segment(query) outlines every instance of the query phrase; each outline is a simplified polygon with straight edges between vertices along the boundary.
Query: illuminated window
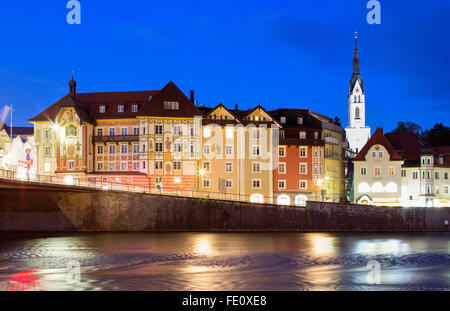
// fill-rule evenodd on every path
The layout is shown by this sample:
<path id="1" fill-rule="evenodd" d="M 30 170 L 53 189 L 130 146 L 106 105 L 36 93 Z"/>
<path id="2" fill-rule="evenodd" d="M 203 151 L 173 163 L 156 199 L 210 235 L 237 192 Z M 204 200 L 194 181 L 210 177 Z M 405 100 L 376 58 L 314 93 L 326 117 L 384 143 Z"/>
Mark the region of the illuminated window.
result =
<path id="1" fill-rule="evenodd" d="M 279 195 L 277 198 L 277 205 L 290 205 L 290 197 L 287 195 Z"/>
<path id="2" fill-rule="evenodd" d="M 97 154 L 103 154 L 104 150 L 104 149 L 103 145 L 98 145 L 97 148 Z"/>
<path id="3" fill-rule="evenodd" d="M 253 203 L 264 203 L 264 196 L 261 194 L 252 194 L 250 197 L 250 202 Z"/>
<path id="4" fill-rule="evenodd" d="M 229 139 L 233 138 L 234 134 L 234 131 L 232 127 L 227 127 L 226 130 L 226 138 Z"/>
<path id="5" fill-rule="evenodd" d="M 99 107 L 99 112 L 101 113 L 105 113 L 105 107 L 106 106 L 102 105 L 100 106 Z"/>
<path id="6" fill-rule="evenodd" d="M 386 192 L 394 193 L 397 192 L 398 188 L 396 183 L 392 182 L 389 182 L 386 186 Z"/>
<path id="7" fill-rule="evenodd" d="M 380 167 L 376 167 L 375 169 L 374 167 L 374 172 L 375 176 L 381 176 L 381 168 Z"/>
<path id="8" fill-rule="evenodd" d="M 383 185 L 381 183 L 377 182 L 378 183 L 374 183 L 372 188 L 372 192 L 377 193 L 383 192 Z"/>
<path id="9" fill-rule="evenodd" d="M 203 137 L 207 138 L 211 137 L 211 129 L 209 127 L 205 127 L 203 130 Z"/>
<path id="10" fill-rule="evenodd" d="M 128 134 L 127 128 L 122 128 L 121 131 L 121 135 L 123 136 L 127 136 Z"/>
<path id="11" fill-rule="evenodd" d="M 278 180 L 278 189 L 279 189 L 281 190 L 286 188 L 286 180 Z"/>
<path id="12" fill-rule="evenodd" d="M 232 188 L 232 180 L 226 180 L 225 183 L 226 188 Z"/>
<path id="13" fill-rule="evenodd" d="M 47 162 L 44 164 L 44 171 L 47 173 L 51 171 L 51 163 Z"/>
<path id="14" fill-rule="evenodd" d="M 299 131 L 299 138 L 302 139 L 306 139 L 306 132 L 305 131 L 301 131 L 300 133 Z"/>
<path id="15" fill-rule="evenodd" d="M 389 176 L 394 176 L 395 174 L 395 168 L 394 167 L 390 167 L 388 168 Z"/>
<path id="16" fill-rule="evenodd" d="M 366 193 L 370 192 L 370 187 L 368 183 L 364 182 L 363 182 L 358 185 L 358 192 L 361 193 Z"/>
<path id="17" fill-rule="evenodd" d="M 285 138 L 285 131 L 284 130 L 280 130 L 279 133 L 279 137 L 281 138 Z"/>
<path id="18" fill-rule="evenodd" d="M 71 125 L 70 124 L 67 128 L 66 126 L 66 136 L 68 137 L 72 137 L 77 136 L 77 130 L 75 126 Z"/>
<path id="19" fill-rule="evenodd" d="M 163 105 L 164 109 L 167 110 L 179 110 L 179 102 L 175 102 L 165 101 Z"/>
<path id="20" fill-rule="evenodd" d="M 286 117 L 280 117 L 280 123 L 285 124 L 286 122 Z"/>
<path id="21" fill-rule="evenodd" d="M 297 123 L 298 125 L 302 125 L 303 123 L 303 118 L 302 117 L 298 117 L 297 119 Z"/>
<path id="22" fill-rule="evenodd" d="M 138 105 L 132 105 L 132 112 L 134 113 L 138 111 Z"/>
<path id="23" fill-rule="evenodd" d="M 73 170 L 74 168 L 74 161 L 73 160 L 69 160 L 68 163 L 68 168 L 69 170 Z"/>
<path id="24" fill-rule="evenodd" d="M 121 153 L 123 154 L 127 154 L 128 152 L 128 146 L 126 145 L 121 145 Z"/>
<path id="25" fill-rule="evenodd" d="M 279 146 L 279 157 L 285 157 L 286 155 L 286 147 L 284 146 Z"/>
<path id="26" fill-rule="evenodd" d="M 119 105 L 118 107 L 118 111 L 119 113 L 123 113 L 124 111 L 124 105 Z"/>
<path id="27" fill-rule="evenodd" d="M 297 195 L 295 198 L 295 206 L 304 207 L 306 207 L 307 197 L 304 195 Z"/>

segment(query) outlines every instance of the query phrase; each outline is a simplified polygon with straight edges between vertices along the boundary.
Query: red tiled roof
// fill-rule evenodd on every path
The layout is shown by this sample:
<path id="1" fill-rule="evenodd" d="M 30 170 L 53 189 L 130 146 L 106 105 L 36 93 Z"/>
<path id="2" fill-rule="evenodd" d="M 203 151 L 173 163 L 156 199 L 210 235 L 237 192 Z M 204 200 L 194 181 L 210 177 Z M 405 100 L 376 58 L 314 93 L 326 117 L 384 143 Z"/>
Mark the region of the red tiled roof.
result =
<path id="1" fill-rule="evenodd" d="M 365 157 L 368 151 L 373 145 L 377 145 L 377 144 L 381 145 L 386 148 L 386 149 L 390 155 L 390 159 L 391 161 L 402 160 L 401 156 L 398 153 L 383 133 L 383 130 L 380 128 L 378 128 L 373 135 L 353 160 L 356 161 L 365 161 Z"/>
<path id="2" fill-rule="evenodd" d="M 136 117 L 137 113 L 131 111 L 132 104 L 138 104 L 138 110 L 154 96 L 160 92 L 157 90 L 150 91 L 141 91 L 119 92 L 77 93 L 74 99 L 88 105 L 90 117 L 94 119 L 128 118 L 132 118 Z M 59 110 L 60 105 L 69 99 L 71 95 L 66 95 L 34 118 L 30 119 L 29 122 L 48 121 L 54 121 L 55 117 Z M 123 113 L 119 113 L 117 107 L 123 104 L 125 109 Z M 103 105 L 105 106 L 105 113 L 99 113 L 99 107 Z"/>
<path id="3" fill-rule="evenodd" d="M 404 151 L 405 160 L 410 161 L 420 161 L 420 151 L 423 145 L 424 145 L 422 140 L 414 134 L 410 132 L 401 132 L 399 133 L 393 132 L 385 134 L 385 136 L 396 150 L 400 149 Z"/>

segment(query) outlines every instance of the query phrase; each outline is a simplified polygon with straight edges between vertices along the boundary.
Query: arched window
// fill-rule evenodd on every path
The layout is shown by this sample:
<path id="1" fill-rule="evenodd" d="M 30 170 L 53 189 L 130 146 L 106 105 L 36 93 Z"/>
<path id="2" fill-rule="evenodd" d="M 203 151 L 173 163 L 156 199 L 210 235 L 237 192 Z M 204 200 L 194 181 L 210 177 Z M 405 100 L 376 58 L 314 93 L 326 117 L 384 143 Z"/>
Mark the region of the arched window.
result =
<path id="1" fill-rule="evenodd" d="M 277 199 L 277 204 L 280 205 L 290 205 L 290 197 L 287 195 L 279 195 Z"/>
<path id="2" fill-rule="evenodd" d="M 253 203 L 264 203 L 264 198 L 262 194 L 252 194 L 250 197 L 250 202 Z"/>
<path id="3" fill-rule="evenodd" d="M 75 126 L 74 125 L 70 125 L 66 127 L 66 136 L 69 137 L 77 136 L 77 130 Z"/>
<path id="4" fill-rule="evenodd" d="M 358 185 L 358 192 L 361 193 L 366 193 L 370 192 L 370 187 L 368 183 L 364 182 L 363 182 Z"/>
<path id="5" fill-rule="evenodd" d="M 360 119 L 360 111 L 359 107 L 356 107 L 355 110 L 355 117 L 356 119 Z"/>
<path id="6" fill-rule="evenodd" d="M 306 207 L 307 197 L 304 195 L 297 195 L 295 198 L 295 206 Z"/>
<path id="7" fill-rule="evenodd" d="M 377 193 L 383 192 L 383 186 L 380 182 L 376 182 L 376 184 L 375 182 L 372 188 L 372 192 Z"/>
<path id="8" fill-rule="evenodd" d="M 394 193 L 398 191 L 398 188 L 396 183 L 394 182 L 389 182 L 386 186 L 386 192 Z"/>

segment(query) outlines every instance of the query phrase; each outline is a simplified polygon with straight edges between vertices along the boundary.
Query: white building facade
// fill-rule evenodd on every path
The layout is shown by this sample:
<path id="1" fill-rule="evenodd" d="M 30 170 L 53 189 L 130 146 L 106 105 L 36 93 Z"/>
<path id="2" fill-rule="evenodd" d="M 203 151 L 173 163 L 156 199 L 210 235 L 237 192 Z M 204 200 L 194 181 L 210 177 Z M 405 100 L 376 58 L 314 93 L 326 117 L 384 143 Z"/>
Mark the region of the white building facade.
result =
<path id="1" fill-rule="evenodd" d="M 352 77 L 350 81 L 350 84 L 348 100 L 348 125 L 345 130 L 349 147 L 356 154 L 360 151 L 369 139 L 371 135 L 371 131 L 370 127 L 366 126 L 365 119 L 365 94 L 363 86 L 363 81 L 361 77 L 360 70 L 358 53 L 357 42 L 357 36 L 355 36 L 355 47 L 353 63 L 353 70 Z"/>

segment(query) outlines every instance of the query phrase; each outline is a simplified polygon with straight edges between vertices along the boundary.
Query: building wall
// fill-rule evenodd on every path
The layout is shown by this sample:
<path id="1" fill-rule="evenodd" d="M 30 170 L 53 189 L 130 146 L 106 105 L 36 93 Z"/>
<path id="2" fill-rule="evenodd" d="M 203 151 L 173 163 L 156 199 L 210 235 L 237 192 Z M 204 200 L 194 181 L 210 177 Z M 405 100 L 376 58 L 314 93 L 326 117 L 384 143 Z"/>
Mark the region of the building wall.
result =
<path id="1" fill-rule="evenodd" d="M 375 144 L 370 148 L 365 157 L 365 161 L 354 161 L 354 190 L 355 194 L 354 198 L 356 203 L 364 204 L 368 197 L 369 199 L 367 203 L 378 205 L 388 205 L 395 206 L 401 205 L 401 169 L 402 161 L 390 161 L 390 156 L 387 150 L 381 145 Z M 362 174 L 361 168 L 365 168 L 366 174 Z M 388 173 L 391 167 L 393 170 L 393 174 Z M 371 156 L 374 151 L 377 157 Z M 380 152 L 382 152 L 382 157 L 378 156 Z M 376 169 L 379 170 L 379 174 L 376 174 Z"/>

